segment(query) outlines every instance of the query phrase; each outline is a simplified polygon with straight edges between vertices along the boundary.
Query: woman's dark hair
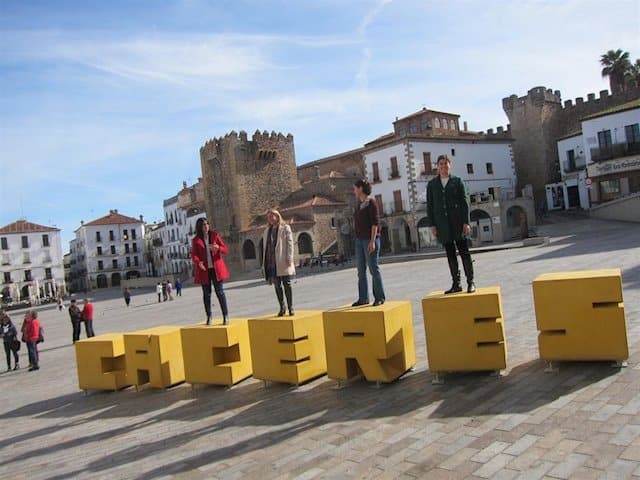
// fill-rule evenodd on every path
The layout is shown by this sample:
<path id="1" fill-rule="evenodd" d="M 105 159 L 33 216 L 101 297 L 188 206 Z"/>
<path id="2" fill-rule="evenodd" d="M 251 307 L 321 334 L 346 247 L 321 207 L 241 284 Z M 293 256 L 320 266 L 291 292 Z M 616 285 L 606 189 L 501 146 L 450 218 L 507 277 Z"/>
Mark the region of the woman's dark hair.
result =
<path id="1" fill-rule="evenodd" d="M 201 237 L 199 238 L 204 238 L 205 234 L 204 233 L 204 225 L 206 221 L 208 223 L 207 219 L 200 217 L 196 222 L 196 236 Z"/>
<path id="2" fill-rule="evenodd" d="M 365 179 L 359 179 L 354 183 L 354 187 L 355 186 L 362 189 L 363 193 L 367 195 L 370 195 L 372 190 L 370 183 Z"/>
<path id="3" fill-rule="evenodd" d="M 449 157 L 446 154 L 438 156 L 436 164 L 438 164 L 441 160 L 445 160 L 447 163 L 451 164 L 451 159 L 450 161 Z"/>

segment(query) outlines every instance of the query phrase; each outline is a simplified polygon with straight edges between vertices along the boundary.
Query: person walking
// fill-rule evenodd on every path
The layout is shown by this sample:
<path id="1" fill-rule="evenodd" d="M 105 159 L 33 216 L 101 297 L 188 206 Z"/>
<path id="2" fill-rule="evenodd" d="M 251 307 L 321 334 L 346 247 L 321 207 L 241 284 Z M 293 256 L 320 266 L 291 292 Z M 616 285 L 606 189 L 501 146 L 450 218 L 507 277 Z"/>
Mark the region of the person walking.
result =
<path id="1" fill-rule="evenodd" d="M 274 209 L 267 211 L 268 226 L 263 233 L 264 256 L 262 260 L 265 278 L 269 283 L 274 285 L 276 295 L 280 308 L 277 316 L 282 317 L 285 313 L 285 298 L 290 317 L 294 315 L 293 298 L 291 284 L 291 278 L 295 275 L 293 237 L 290 226 L 285 223 L 280 213 Z"/>
<path id="2" fill-rule="evenodd" d="M 165 280 L 163 280 L 162 285 L 162 295 L 163 301 L 167 301 L 168 298 L 167 293 L 167 281 Z"/>
<path id="3" fill-rule="evenodd" d="M 213 285 L 223 316 L 223 325 L 228 325 L 228 308 L 223 283 L 230 276 L 222 255 L 228 254 L 228 250 L 220 235 L 216 231 L 211 229 L 208 221 L 204 218 L 199 218 L 196 223 L 196 234 L 192 241 L 192 260 L 194 264 L 194 283 L 201 285 L 203 293 L 203 301 L 207 319 L 207 326 L 211 321 L 211 293 Z"/>
<path id="4" fill-rule="evenodd" d="M 0 313 L 0 334 L 3 339 L 3 344 L 5 352 L 7 365 L 7 371 L 11 371 L 11 355 L 14 359 L 14 365 L 13 370 L 19 370 L 19 356 L 18 352 L 20 348 L 20 342 L 17 336 L 17 330 L 10 318 L 3 310 Z"/>
<path id="5" fill-rule="evenodd" d="M 158 282 L 156 288 L 156 292 L 158 299 L 158 303 L 161 303 L 161 299 L 163 288 L 162 290 L 162 286 L 160 282 Z"/>
<path id="6" fill-rule="evenodd" d="M 84 306 L 82 312 L 82 317 L 85 324 L 85 328 L 87 337 L 88 338 L 95 336 L 93 327 L 94 309 L 93 305 L 90 302 L 88 298 L 84 298 Z"/>
<path id="7" fill-rule="evenodd" d="M 124 289 L 124 299 L 127 307 L 131 306 L 130 305 L 131 298 L 131 294 L 129 289 L 128 287 Z"/>
<path id="8" fill-rule="evenodd" d="M 351 306 L 361 306 L 369 303 L 368 279 L 366 271 L 368 266 L 372 279 L 374 300 L 373 306 L 383 305 L 385 301 L 385 294 L 379 264 L 380 240 L 379 209 L 376 200 L 370 196 L 372 191 L 371 186 L 367 180 L 362 179 L 354 182 L 354 192 L 357 202 L 354 218 L 356 260 L 358 276 L 358 300 Z"/>
<path id="9" fill-rule="evenodd" d="M 447 155 L 440 155 L 437 162 L 438 176 L 429 181 L 427 188 L 427 216 L 431 223 L 432 233 L 445 248 L 452 279 L 452 286 L 445 294 L 457 293 L 462 291 L 460 274 L 456 251 L 460 254 L 467 282 L 467 293 L 472 293 L 476 291 L 473 265 L 469 249 L 471 226 L 470 228 L 469 198 L 468 191 L 465 183 L 461 178 L 451 174 L 451 162 Z"/>
<path id="10" fill-rule="evenodd" d="M 75 298 L 70 300 L 70 305 L 68 311 L 70 318 L 72 326 L 72 339 L 73 343 L 79 340 L 81 332 L 81 325 L 83 320 L 83 316 L 82 312 L 78 306 Z"/>
<path id="11" fill-rule="evenodd" d="M 23 340 L 27 346 L 30 364 L 29 371 L 39 370 L 39 354 L 37 344 L 40 338 L 41 330 L 40 322 L 37 317 L 37 312 L 34 310 L 30 310 L 25 313 Z"/>
<path id="12" fill-rule="evenodd" d="M 175 283 L 176 295 L 177 297 L 181 297 L 182 295 L 182 282 L 180 278 L 178 278 Z"/>
<path id="13" fill-rule="evenodd" d="M 167 295 L 169 300 L 171 301 L 173 300 L 173 296 L 172 291 L 173 293 L 173 287 L 171 282 L 169 281 L 167 281 Z"/>

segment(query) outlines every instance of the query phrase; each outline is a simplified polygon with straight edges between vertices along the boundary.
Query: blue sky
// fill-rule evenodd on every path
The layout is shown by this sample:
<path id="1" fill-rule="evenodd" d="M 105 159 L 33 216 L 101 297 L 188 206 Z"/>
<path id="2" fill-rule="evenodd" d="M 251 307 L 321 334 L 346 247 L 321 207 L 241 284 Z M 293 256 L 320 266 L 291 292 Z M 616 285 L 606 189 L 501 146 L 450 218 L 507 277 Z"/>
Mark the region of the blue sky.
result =
<path id="1" fill-rule="evenodd" d="M 184 179 L 193 183 L 200 174 L 199 147 L 209 138 L 234 130 L 273 130 L 294 134 L 298 164 L 357 147 L 390 130 L 393 119 L 425 107 L 459 113 L 474 131 L 507 124 L 500 99 L 513 93 L 521 95 L 536 85 L 561 90 L 564 100 L 608 88 L 608 82 L 600 77 L 599 55 L 611 48 L 624 48 L 635 59 L 640 53 L 640 4 L 637 0 L 593 1 L 444 1 L 416 0 L 144 1 L 0 0 L 0 225 L 22 217 L 61 228 L 66 243 L 80 223 L 102 216 L 112 209 L 149 220 L 162 219 L 162 200 L 175 194 Z"/>

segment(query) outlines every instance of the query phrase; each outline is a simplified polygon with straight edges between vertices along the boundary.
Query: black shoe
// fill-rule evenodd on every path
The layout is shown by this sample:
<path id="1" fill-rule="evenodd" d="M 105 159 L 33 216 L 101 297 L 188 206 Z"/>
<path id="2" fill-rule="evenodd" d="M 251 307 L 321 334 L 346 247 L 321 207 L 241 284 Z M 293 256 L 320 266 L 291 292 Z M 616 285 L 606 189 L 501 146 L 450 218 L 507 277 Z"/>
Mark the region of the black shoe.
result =
<path id="1" fill-rule="evenodd" d="M 20 366 L 19 368 L 19 364 L 16 364 L 13 369 L 15 372 L 15 370 L 19 370 Z"/>
<path id="2" fill-rule="evenodd" d="M 211 315 L 207 315 L 206 325 L 210 325 L 211 323 Z"/>
<path id="3" fill-rule="evenodd" d="M 293 308 L 289 308 L 289 316 L 294 316 L 295 314 L 295 312 Z"/>
<path id="4" fill-rule="evenodd" d="M 223 315 L 223 322 L 222 324 L 226 326 L 227 325 L 229 324 L 228 315 Z"/>
<path id="5" fill-rule="evenodd" d="M 28 371 L 34 371 L 39 370 L 39 367 L 37 366 L 35 366 L 30 368 L 29 367 Z"/>
<path id="6" fill-rule="evenodd" d="M 385 302 L 385 300 L 375 300 L 372 305 L 375 307 L 376 306 L 380 306 L 384 304 Z"/>
<path id="7" fill-rule="evenodd" d="M 448 290 L 443 293 L 448 294 L 462 292 L 462 288 L 459 283 L 453 283 L 452 287 Z"/>
<path id="8" fill-rule="evenodd" d="M 283 317 L 285 315 L 286 311 L 284 306 L 282 306 L 279 311 L 277 315 L 279 317 Z"/>
<path id="9" fill-rule="evenodd" d="M 476 289 L 475 285 L 473 281 L 469 281 L 468 284 L 467 293 L 473 293 L 477 290 Z"/>
<path id="10" fill-rule="evenodd" d="M 352 307 L 362 306 L 364 305 L 368 305 L 369 302 L 367 302 L 357 301 L 352 304 Z"/>

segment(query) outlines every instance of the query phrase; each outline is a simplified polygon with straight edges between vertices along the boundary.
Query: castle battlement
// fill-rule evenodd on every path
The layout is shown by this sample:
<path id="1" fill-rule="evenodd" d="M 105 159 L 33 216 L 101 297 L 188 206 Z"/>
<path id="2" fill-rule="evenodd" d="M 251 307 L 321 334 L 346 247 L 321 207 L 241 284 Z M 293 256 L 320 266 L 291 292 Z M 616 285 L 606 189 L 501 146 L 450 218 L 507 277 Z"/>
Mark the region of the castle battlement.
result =
<path id="1" fill-rule="evenodd" d="M 561 93 L 558 89 L 554 91 L 543 86 L 539 86 L 531 89 L 527 92 L 527 95 L 520 97 L 514 94 L 508 97 L 502 98 L 504 112 L 511 111 L 520 106 L 527 104 L 541 106 L 547 103 L 554 103 L 561 104 Z"/>
<path id="2" fill-rule="evenodd" d="M 486 132 L 482 131 L 478 132 L 478 134 L 486 138 L 497 138 L 501 139 L 506 138 L 510 138 L 511 134 L 511 125 L 507 123 L 506 127 L 500 126 L 496 127 L 495 131 L 492 129 L 488 129 Z"/>

